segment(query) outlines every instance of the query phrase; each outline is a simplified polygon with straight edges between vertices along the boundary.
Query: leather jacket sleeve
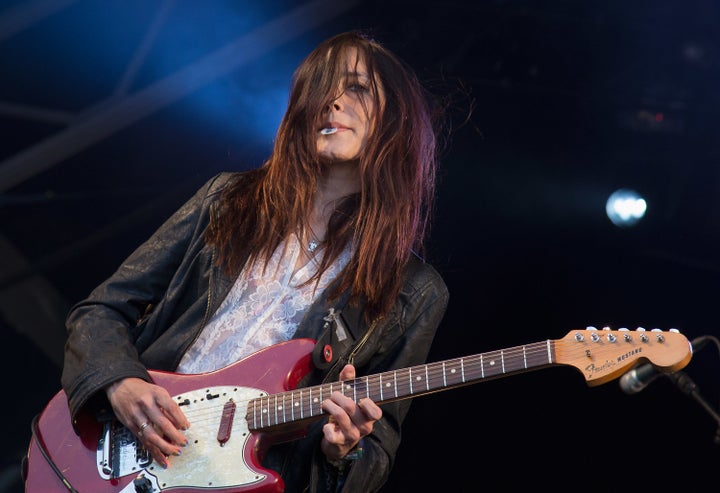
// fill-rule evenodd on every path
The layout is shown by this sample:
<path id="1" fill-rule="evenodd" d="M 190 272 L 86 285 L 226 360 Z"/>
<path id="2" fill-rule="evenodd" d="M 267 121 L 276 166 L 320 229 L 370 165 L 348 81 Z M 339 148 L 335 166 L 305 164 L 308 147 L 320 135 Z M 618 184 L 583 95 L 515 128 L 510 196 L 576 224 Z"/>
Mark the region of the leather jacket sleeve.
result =
<path id="1" fill-rule="evenodd" d="M 62 378 L 62 385 L 68 397 L 71 415 L 75 417 L 79 410 L 95 398 L 104 399 L 103 388 L 114 381 L 128 377 L 138 377 L 149 381 L 146 362 L 141 360 L 138 349 L 138 336 L 147 337 L 148 329 L 141 332 L 139 323 L 148 311 L 162 300 L 179 282 L 174 280 L 188 272 L 181 267 L 199 254 L 203 244 L 202 238 L 209 215 L 208 211 L 214 191 L 226 181 L 228 174 L 221 174 L 206 183 L 145 242 L 136 249 L 111 276 L 91 292 L 88 297 L 71 308 L 65 324 L 68 332 Z M 157 369 L 168 369 L 155 364 L 151 366 Z"/>

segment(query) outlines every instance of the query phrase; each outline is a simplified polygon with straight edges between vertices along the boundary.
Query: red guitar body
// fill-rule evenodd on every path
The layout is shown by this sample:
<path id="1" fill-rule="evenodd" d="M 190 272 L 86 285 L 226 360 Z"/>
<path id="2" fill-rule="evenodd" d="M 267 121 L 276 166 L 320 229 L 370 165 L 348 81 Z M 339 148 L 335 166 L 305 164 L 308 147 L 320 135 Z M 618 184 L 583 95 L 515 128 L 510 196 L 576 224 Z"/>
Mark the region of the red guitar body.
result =
<path id="1" fill-rule="evenodd" d="M 201 456 L 185 459 L 186 453 L 177 458 L 171 458 L 171 466 L 165 471 L 150 464 L 118 477 L 106 477 L 98 463 L 102 455 L 103 424 L 93 417 L 85 416 L 79 418 L 75 428 L 72 424 L 65 393 L 61 391 L 53 397 L 41 414 L 38 424 L 38 436 L 30 442 L 25 483 L 26 493 L 48 493 L 74 491 L 82 493 L 135 493 L 134 481 L 140 474 L 154 479 L 152 492 L 194 493 L 281 492 L 285 489 L 282 479 L 273 471 L 262 468 L 260 462 L 263 453 L 274 440 L 261 434 L 252 434 L 247 429 L 245 406 L 248 400 L 264 393 L 272 394 L 294 389 L 299 381 L 312 369 L 311 357 L 314 341 L 307 339 L 297 339 L 269 347 L 227 367 L 210 373 L 188 375 L 151 371 L 154 382 L 182 401 L 193 400 L 184 410 L 192 426 L 188 432 L 190 456 L 196 448 Z M 222 445 L 217 439 L 223 407 L 228 400 L 234 401 L 238 405 L 229 440 Z M 41 442 L 73 491 L 66 486 L 41 453 L 37 440 Z M 219 469 L 216 473 L 204 469 L 205 465 Z M 197 417 L 194 422 L 191 413 L 199 410 Z M 203 432 L 203 421 L 210 421 Z M 209 414 L 213 415 L 211 421 L 204 417 Z M 229 399 L 224 394 L 234 394 Z"/>

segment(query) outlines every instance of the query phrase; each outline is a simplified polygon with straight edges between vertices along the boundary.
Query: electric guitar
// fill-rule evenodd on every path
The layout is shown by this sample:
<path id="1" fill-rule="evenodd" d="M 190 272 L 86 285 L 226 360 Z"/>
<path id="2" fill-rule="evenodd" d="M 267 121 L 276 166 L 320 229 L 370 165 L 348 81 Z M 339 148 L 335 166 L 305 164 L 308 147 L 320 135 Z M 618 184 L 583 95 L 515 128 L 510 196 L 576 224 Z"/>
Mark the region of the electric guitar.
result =
<path id="1" fill-rule="evenodd" d="M 278 474 L 261 466 L 261 456 L 272 443 L 301 437 L 308 423 L 324 416 L 320 403 L 334 391 L 340 391 L 357 401 L 367 396 L 380 404 L 419 396 L 555 365 L 573 366 L 582 372 L 589 386 L 599 385 L 619 377 L 641 362 L 647 361 L 663 372 L 678 371 L 688 364 L 692 356 L 692 346 L 677 330 L 599 330 L 590 328 L 570 331 L 563 339 L 545 341 L 361 377 L 352 380 L 296 389 L 298 382 L 312 369 L 311 354 L 315 341 L 308 339 L 296 339 L 272 346 L 217 371 L 199 374 L 179 374 L 151 371 L 154 382 L 166 388 L 181 407 L 192 425 L 186 433 L 190 443 L 167 469 L 155 465 L 133 433 L 111 417 L 81 416 L 73 427 L 64 391 L 57 392 L 39 416 L 29 448 L 24 472 L 26 493 L 78 492 L 83 493 L 199 493 L 282 492 L 285 486 Z"/>

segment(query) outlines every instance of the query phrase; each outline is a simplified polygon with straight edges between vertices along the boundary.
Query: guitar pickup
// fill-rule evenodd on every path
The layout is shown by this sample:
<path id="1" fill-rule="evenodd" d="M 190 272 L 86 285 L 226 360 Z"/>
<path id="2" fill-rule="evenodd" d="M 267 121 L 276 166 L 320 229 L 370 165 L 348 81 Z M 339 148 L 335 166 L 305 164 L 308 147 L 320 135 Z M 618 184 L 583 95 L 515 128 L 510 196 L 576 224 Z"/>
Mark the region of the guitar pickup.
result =
<path id="1" fill-rule="evenodd" d="M 231 399 L 223 405 L 223 410 L 217 435 L 217 439 L 222 447 L 229 439 L 231 434 L 233 421 L 236 409 L 236 403 Z"/>

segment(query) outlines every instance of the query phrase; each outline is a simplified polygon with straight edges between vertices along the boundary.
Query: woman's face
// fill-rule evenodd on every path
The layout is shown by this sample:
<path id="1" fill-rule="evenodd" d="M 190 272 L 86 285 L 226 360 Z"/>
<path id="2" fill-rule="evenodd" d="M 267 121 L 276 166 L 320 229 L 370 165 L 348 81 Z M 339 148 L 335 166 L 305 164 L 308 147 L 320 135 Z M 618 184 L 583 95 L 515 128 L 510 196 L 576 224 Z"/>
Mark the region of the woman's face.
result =
<path id="1" fill-rule="evenodd" d="M 376 109 L 372 95 L 371 84 L 364 61 L 358 58 L 357 49 L 348 49 L 345 57 L 346 73 L 338 90 L 339 96 L 333 100 L 322 116 L 320 128 L 317 129 L 317 141 L 318 153 L 323 160 L 336 161 L 349 161 L 358 159 L 374 126 Z M 382 89 L 378 83 L 379 99 L 383 101 Z"/>

